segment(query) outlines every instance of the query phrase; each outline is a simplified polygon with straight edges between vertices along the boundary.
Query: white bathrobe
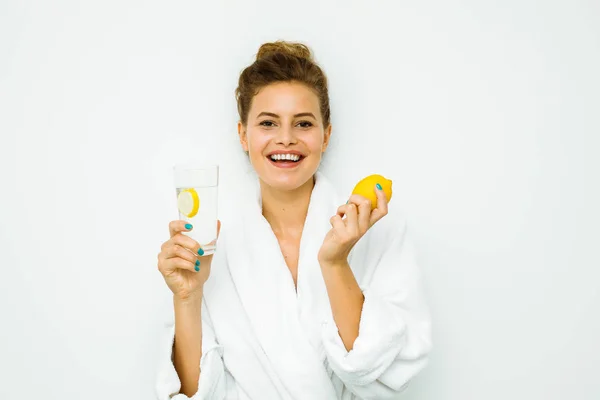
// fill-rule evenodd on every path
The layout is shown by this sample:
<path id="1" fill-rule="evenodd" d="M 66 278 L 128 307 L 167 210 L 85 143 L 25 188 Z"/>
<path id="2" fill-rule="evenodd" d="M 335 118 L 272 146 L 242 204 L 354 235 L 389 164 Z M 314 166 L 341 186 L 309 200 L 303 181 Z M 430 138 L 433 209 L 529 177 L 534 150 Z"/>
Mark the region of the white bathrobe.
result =
<path id="1" fill-rule="evenodd" d="M 350 352 L 346 351 L 335 324 L 317 255 L 326 233 L 331 229 L 330 218 L 348 198 L 339 196 L 322 173 L 317 173 L 300 245 L 296 290 L 275 236 L 262 214 L 260 191 L 256 185 L 256 195 L 245 200 L 235 227 L 224 224 L 213 261 L 211 275 L 205 285 L 202 312 L 203 331 L 199 389 L 192 399 L 313 400 L 396 399 L 414 376 L 426 365 L 431 347 L 431 328 L 429 312 L 422 292 L 421 274 L 415 261 L 414 248 L 408 236 L 405 219 L 397 220 L 390 213 L 374 225 L 358 242 L 347 259 L 365 297 L 359 328 L 359 334 Z M 172 318 L 167 325 L 156 389 L 159 400 L 179 400 L 190 398 L 180 393 L 180 382 L 172 361 L 174 324 Z"/>

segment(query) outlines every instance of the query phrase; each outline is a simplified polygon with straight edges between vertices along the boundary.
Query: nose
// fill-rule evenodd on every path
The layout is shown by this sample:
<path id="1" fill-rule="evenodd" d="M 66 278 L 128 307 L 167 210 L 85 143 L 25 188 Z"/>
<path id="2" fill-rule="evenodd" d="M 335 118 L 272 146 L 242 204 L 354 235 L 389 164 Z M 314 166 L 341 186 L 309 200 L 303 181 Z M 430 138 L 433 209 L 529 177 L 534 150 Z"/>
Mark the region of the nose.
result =
<path id="1" fill-rule="evenodd" d="M 292 128 L 286 125 L 281 127 L 281 129 L 279 129 L 278 134 L 276 138 L 276 143 L 279 144 L 286 146 L 297 143 L 297 140 L 295 136 Z"/>

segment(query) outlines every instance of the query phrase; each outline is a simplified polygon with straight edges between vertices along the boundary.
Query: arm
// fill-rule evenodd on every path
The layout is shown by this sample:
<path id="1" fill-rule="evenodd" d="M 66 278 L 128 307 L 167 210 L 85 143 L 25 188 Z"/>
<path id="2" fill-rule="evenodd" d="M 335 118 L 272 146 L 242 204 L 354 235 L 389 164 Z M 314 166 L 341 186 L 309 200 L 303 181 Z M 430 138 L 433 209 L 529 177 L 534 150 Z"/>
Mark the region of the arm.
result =
<path id="1" fill-rule="evenodd" d="M 175 314 L 165 326 L 165 335 L 160 350 L 160 364 L 156 384 L 157 400 L 195 400 L 208 399 L 212 400 L 235 399 L 235 381 L 227 371 L 222 358 L 222 347 L 218 344 L 208 310 L 204 301 L 188 303 L 174 299 L 174 308 Z"/>
<path id="2" fill-rule="evenodd" d="M 348 351 L 352 350 L 355 341 L 359 334 L 359 324 L 364 301 L 364 296 L 360 288 L 348 263 L 344 262 L 339 265 L 321 265 L 322 273 L 327 290 L 334 320 L 345 348 Z"/>
<path id="3" fill-rule="evenodd" d="M 202 290 L 197 296 L 189 299 L 180 299 L 174 295 L 175 331 L 175 336 L 173 348 L 173 363 L 181 382 L 181 387 L 180 392 L 190 397 L 197 392 L 200 375 L 200 361 L 202 353 L 202 321 L 201 317 L 202 295 Z"/>
<path id="4" fill-rule="evenodd" d="M 158 256 L 158 267 L 173 295 L 174 315 L 166 326 L 164 342 L 160 347 L 160 364 L 156 384 L 156 393 L 159 400 L 183 400 L 192 398 L 198 400 L 202 399 L 221 400 L 225 398 L 228 386 L 227 380 L 230 376 L 225 369 L 222 357 L 222 347 L 218 345 L 208 310 L 203 300 L 204 284 L 209 277 L 213 255 L 205 255 L 197 242 L 182 233 L 193 228 L 182 219 L 169 223 L 170 239 L 164 243 Z M 217 236 L 220 230 L 220 221 L 217 221 Z M 200 370 L 203 376 L 200 381 Z M 229 386 L 234 387 L 233 381 Z"/>
<path id="5" fill-rule="evenodd" d="M 399 229 L 393 228 L 386 222 L 371 233 L 365 247 L 366 251 L 354 258 L 351 263 L 364 271 L 360 281 L 364 300 L 359 322 L 358 333 L 352 349 L 348 351 L 342 338 L 343 327 L 337 326 L 339 317 L 325 324 L 323 331 L 323 342 L 329 366 L 348 389 L 361 398 L 368 399 L 394 399 L 405 389 L 410 380 L 424 368 L 428 361 L 428 355 L 431 349 L 431 324 L 428 308 L 421 288 L 421 274 L 415 259 L 414 247 L 408 236 L 405 222 Z"/>

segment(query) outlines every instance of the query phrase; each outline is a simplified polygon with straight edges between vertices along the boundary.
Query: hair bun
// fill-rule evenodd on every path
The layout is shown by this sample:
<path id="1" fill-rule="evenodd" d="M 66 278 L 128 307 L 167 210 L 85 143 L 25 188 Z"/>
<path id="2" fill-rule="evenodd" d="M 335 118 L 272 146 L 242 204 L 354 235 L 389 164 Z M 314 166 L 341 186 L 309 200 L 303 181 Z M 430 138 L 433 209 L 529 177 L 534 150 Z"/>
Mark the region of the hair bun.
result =
<path id="1" fill-rule="evenodd" d="M 265 43 L 260 47 L 257 55 L 255 60 L 259 60 L 275 53 L 281 53 L 313 61 L 311 50 L 305 45 L 301 43 L 294 42 L 280 41 Z"/>

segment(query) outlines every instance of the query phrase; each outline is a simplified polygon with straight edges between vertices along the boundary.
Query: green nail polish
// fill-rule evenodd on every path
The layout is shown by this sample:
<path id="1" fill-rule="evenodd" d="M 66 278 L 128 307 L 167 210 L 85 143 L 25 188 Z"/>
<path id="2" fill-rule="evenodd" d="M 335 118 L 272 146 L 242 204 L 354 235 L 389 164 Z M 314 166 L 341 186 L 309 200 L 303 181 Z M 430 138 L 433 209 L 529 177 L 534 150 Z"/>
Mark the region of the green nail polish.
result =
<path id="1" fill-rule="evenodd" d="M 185 227 L 187 230 L 190 230 L 194 227 L 190 224 L 186 224 Z"/>
<path id="2" fill-rule="evenodd" d="M 198 272 L 200 270 L 199 266 L 195 266 L 195 270 Z"/>
<path id="3" fill-rule="evenodd" d="M 200 266 L 200 261 L 198 260 L 197 259 L 195 263 L 196 267 Z"/>
<path id="4" fill-rule="evenodd" d="M 204 255 L 204 251 L 201 247 L 198 251 L 198 253 L 200 256 Z"/>
<path id="5" fill-rule="evenodd" d="M 382 190 L 382 186 L 378 183 L 377 182 L 376 186 L 378 190 Z"/>

